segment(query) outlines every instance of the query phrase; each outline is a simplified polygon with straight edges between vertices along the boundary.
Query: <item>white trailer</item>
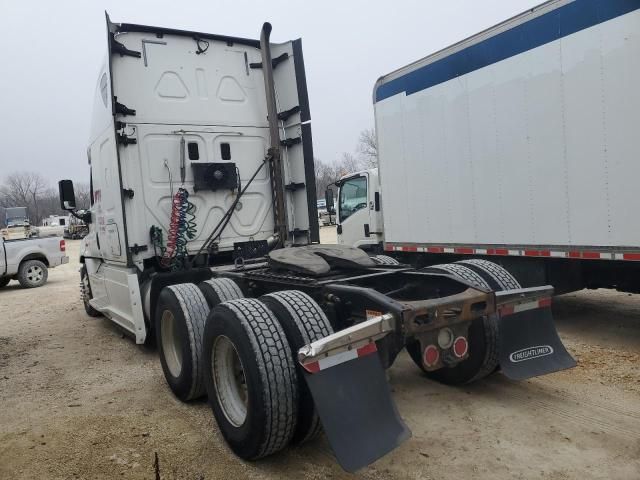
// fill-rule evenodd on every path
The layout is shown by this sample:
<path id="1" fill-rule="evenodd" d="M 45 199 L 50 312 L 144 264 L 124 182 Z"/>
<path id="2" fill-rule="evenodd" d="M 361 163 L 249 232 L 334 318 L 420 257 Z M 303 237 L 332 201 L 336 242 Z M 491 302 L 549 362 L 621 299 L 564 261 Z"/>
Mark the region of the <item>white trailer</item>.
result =
<path id="1" fill-rule="evenodd" d="M 640 105 L 640 0 L 554 0 L 380 78 L 374 88 L 375 121 L 378 141 L 381 200 L 376 204 L 368 197 L 369 213 L 350 214 L 349 205 L 339 205 L 339 236 L 342 243 L 367 246 L 382 245 L 385 251 L 403 254 L 404 260 L 426 264 L 472 257 L 492 258 L 512 271 L 525 284 L 552 283 L 559 292 L 589 287 L 613 287 L 629 291 L 640 292 L 640 226 L 636 217 L 637 179 L 640 174 L 640 138 L 637 134 Z M 367 184 L 370 192 L 378 191 L 374 172 L 360 172 L 343 184 L 343 189 L 363 177 L 375 180 Z M 383 228 L 376 226 L 380 201 L 382 206 Z"/>

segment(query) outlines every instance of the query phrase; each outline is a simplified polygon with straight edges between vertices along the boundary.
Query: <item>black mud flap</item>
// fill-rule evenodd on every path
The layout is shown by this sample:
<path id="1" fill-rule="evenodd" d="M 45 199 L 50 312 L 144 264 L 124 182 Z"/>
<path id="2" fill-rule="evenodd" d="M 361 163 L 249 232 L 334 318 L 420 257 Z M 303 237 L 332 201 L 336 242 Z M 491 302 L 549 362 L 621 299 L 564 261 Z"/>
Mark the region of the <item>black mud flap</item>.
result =
<path id="1" fill-rule="evenodd" d="M 566 349 L 557 333 L 549 304 L 539 308 L 534 308 L 521 311 L 511 311 L 501 312 L 499 319 L 499 330 L 500 366 L 502 371 L 509 379 L 522 380 L 574 367 L 576 362 Z"/>
<path id="2" fill-rule="evenodd" d="M 368 465 L 394 449 L 411 436 L 411 432 L 400 417 L 390 391 L 378 354 L 374 353 L 349 360 L 312 373 L 305 372 L 305 377 L 330 444 L 341 467 L 348 472 L 353 472 Z"/>

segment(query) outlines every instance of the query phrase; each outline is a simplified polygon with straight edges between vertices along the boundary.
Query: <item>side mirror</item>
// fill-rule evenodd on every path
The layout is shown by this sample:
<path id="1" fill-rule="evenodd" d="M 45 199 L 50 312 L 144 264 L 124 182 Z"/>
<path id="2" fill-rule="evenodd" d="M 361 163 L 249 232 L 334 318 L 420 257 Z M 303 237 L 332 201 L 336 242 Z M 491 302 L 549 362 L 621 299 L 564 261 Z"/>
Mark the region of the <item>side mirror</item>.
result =
<path id="1" fill-rule="evenodd" d="M 76 206 L 75 195 L 74 190 L 73 181 L 69 180 L 62 180 L 58 182 L 59 187 L 59 191 L 60 205 L 63 210 L 67 211 L 71 211 L 75 210 Z"/>
<path id="2" fill-rule="evenodd" d="M 325 192 L 325 199 L 326 207 L 327 211 L 331 213 L 332 212 L 334 211 L 334 198 L 332 189 L 328 188 L 327 188 Z"/>

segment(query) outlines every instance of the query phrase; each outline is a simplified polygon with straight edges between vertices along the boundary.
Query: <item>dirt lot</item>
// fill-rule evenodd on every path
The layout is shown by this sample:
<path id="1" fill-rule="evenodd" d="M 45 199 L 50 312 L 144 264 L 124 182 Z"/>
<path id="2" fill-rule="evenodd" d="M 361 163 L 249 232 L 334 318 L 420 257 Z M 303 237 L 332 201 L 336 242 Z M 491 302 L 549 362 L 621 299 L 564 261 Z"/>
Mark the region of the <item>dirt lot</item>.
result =
<path id="1" fill-rule="evenodd" d="M 234 457 L 224 444 L 205 401 L 182 405 L 167 389 L 156 353 L 134 344 L 107 321 L 86 316 L 78 297 L 77 242 L 68 242 L 71 264 L 51 271 L 48 285 L 38 290 L 22 290 L 15 281 L 0 293 L 0 479 L 69 478 L 156 478 L 156 454 L 160 477 L 185 479 L 304 478 L 352 478 L 337 466 L 325 439 L 256 463 L 245 463 Z M 556 300 L 554 311 L 561 335 L 580 363 L 576 369 L 520 383 L 512 382 L 499 375 L 465 389 L 447 387 L 425 380 L 404 354 L 391 370 L 391 383 L 399 409 L 414 436 L 394 452 L 353 477 L 357 478 L 412 479 L 468 478 L 497 479 L 530 478 L 555 479 L 640 479 L 640 297 L 609 291 L 579 292 Z"/>

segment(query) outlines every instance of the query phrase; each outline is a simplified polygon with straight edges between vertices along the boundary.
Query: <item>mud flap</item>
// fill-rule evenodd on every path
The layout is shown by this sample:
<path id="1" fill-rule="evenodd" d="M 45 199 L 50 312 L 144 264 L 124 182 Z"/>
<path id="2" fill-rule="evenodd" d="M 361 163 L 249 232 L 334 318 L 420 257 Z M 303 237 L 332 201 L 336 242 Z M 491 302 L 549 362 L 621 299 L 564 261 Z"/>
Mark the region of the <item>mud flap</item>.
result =
<path id="1" fill-rule="evenodd" d="M 342 363 L 322 367 L 313 373 L 305 372 L 305 377 L 330 444 L 341 467 L 348 472 L 353 472 L 368 465 L 394 449 L 411 436 L 411 432 L 400 417 L 387 383 L 382 365 L 377 352 L 363 356 L 357 356 Z"/>
<path id="2" fill-rule="evenodd" d="M 554 372 L 574 367 L 576 362 L 566 349 L 558 335 L 554 324 L 549 301 L 549 300 L 529 306 L 523 305 L 513 308 L 502 310 L 499 316 L 499 331 L 500 365 L 502 372 L 510 379 L 521 380 Z"/>

